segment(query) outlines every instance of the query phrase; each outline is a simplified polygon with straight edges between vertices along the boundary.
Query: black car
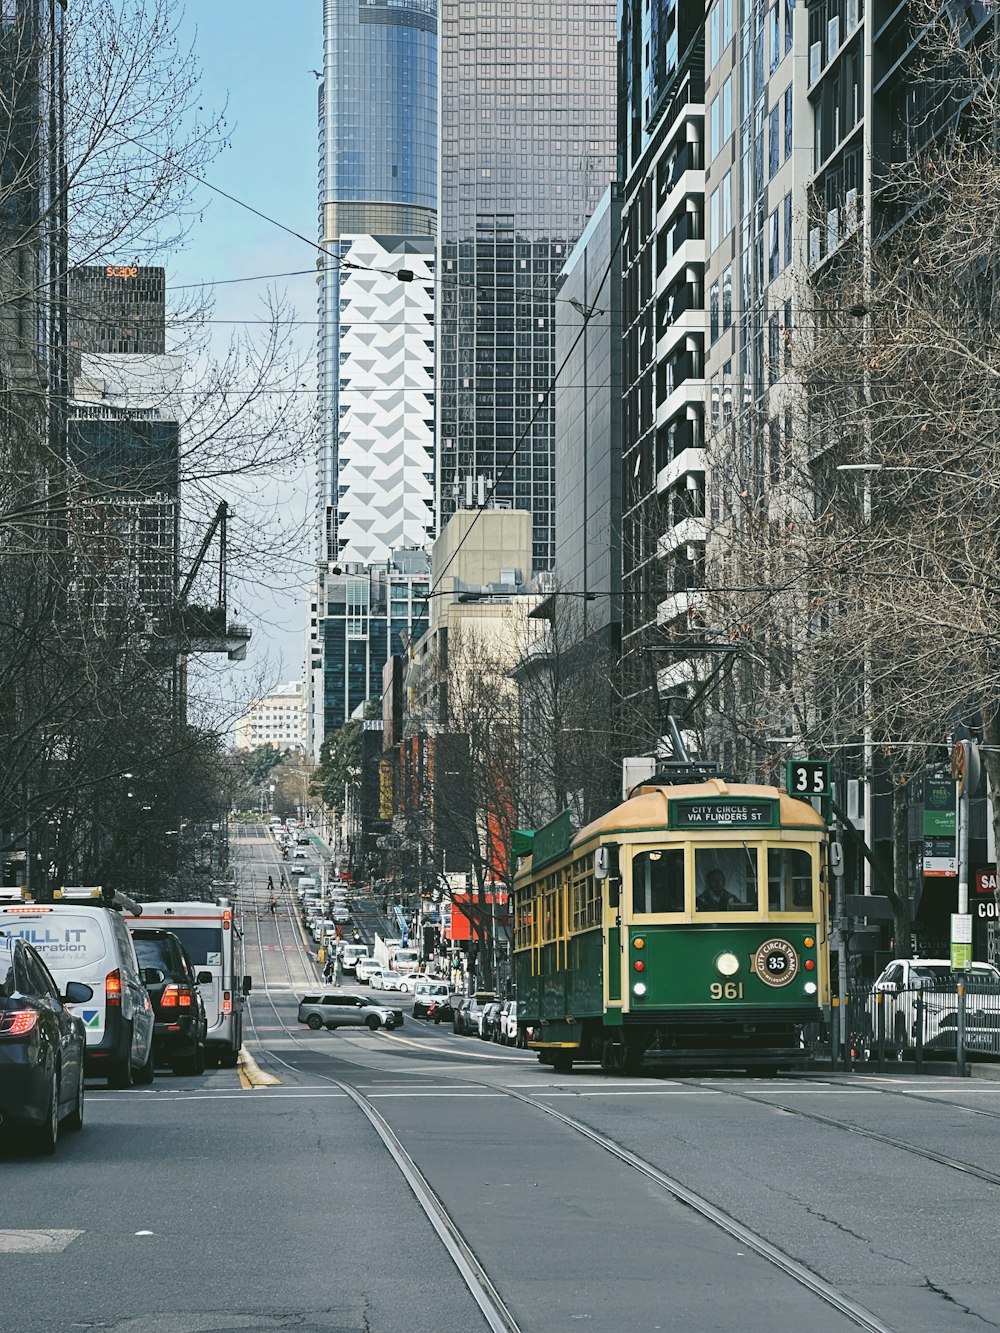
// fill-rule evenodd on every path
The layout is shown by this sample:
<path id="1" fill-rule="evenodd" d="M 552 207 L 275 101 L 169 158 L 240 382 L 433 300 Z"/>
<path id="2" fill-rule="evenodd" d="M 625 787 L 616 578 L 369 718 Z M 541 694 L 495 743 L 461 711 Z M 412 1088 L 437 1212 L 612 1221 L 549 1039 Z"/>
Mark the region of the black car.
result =
<path id="1" fill-rule="evenodd" d="M 43 1153 L 54 1153 L 61 1124 L 72 1131 L 82 1128 L 84 1112 L 84 1058 L 86 1035 L 83 1022 L 65 1008 L 66 1003 L 83 1004 L 94 996 L 91 987 L 79 982 L 69 982 L 64 997 L 37 951 L 23 939 L 0 935 L 0 1121 L 4 1130 L 11 1128 L 27 1133 L 34 1148 Z"/>
<path id="2" fill-rule="evenodd" d="M 131 930 L 135 948 L 154 1010 L 154 1057 L 157 1062 L 168 1064 L 177 1075 L 198 1075 L 204 1072 L 207 1021 L 198 983 L 211 984 L 212 974 L 207 972 L 196 976 L 185 949 L 176 935 L 169 931 L 136 927 Z"/>

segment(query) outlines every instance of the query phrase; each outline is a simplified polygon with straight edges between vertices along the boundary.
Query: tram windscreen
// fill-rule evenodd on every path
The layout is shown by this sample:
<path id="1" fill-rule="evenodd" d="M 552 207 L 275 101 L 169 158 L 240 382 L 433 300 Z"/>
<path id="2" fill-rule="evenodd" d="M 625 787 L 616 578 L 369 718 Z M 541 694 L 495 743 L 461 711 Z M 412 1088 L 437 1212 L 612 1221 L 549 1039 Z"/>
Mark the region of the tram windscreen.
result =
<path id="1" fill-rule="evenodd" d="M 804 911 L 810 908 L 812 901 L 812 855 L 806 850 L 790 848 L 770 848 L 768 852 L 768 906 L 770 911 Z"/>
<path id="2" fill-rule="evenodd" d="M 757 881 L 757 850 L 755 846 L 737 847 L 695 847 L 696 911 L 701 912 L 742 911 L 756 911 L 758 906 Z"/>
<path id="3" fill-rule="evenodd" d="M 684 911 L 684 849 L 656 849 L 635 854 L 632 859 L 632 909 L 634 914 L 646 914 Z"/>

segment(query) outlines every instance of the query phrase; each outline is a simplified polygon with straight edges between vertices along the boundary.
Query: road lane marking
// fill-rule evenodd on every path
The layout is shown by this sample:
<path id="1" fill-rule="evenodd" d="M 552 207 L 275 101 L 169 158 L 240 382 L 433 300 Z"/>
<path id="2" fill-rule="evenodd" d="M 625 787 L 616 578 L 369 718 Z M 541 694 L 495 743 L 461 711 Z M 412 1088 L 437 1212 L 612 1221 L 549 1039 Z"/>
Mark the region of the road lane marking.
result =
<path id="1" fill-rule="evenodd" d="M 447 1056 L 463 1058 L 467 1057 L 491 1060 L 500 1064 L 509 1063 L 513 1065 L 521 1065 L 526 1059 L 535 1057 L 500 1056 L 473 1051 L 451 1050 L 446 1047 L 439 1047 L 428 1042 L 420 1042 L 400 1036 L 394 1033 L 384 1032 L 384 1039 L 395 1043 L 406 1044 L 417 1049 L 435 1056 Z"/>
<path id="2" fill-rule="evenodd" d="M 0 1229 L 0 1253 L 23 1254 L 56 1253 L 63 1251 L 71 1242 L 83 1234 L 83 1229 Z"/>

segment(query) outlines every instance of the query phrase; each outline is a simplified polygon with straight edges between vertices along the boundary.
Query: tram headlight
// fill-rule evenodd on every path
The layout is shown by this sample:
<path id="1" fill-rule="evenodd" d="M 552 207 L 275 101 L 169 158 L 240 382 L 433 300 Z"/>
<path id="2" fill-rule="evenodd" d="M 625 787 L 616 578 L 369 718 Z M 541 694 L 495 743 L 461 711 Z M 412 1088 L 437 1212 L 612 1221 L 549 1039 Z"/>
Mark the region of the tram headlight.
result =
<path id="1" fill-rule="evenodd" d="M 804 988 L 805 993 L 809 995 L 814 995 L 817 991 L 817 983 L 810 981 L 805 983 Z"/>
<path id="2" fill-rule="evenodd" d="M 637 982 L 633 987 L 633 993 L 638 996 L 643 996 L 646 992 L 646 986 L 644 982 Z"/>
<path id="3" fill-rule="evenodd" d="M 715 967 L 718 973 L 725 977 L 732 977 L 738 972 L 740 964 L 736 955 L 730 952 L 726 952 L 719 955 L 715 960 Z"/>

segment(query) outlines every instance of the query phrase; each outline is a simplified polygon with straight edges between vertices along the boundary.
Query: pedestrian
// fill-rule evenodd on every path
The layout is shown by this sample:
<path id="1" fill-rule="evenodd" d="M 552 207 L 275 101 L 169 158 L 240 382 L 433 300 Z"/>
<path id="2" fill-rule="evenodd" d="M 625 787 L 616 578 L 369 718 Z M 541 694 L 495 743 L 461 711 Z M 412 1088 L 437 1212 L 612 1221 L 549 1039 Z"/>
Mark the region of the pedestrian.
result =
<path id="1" fill-rule="evenodd" d="M 272 892 L 269 903 L 269 909 L 271 914 L 276 916 L 277 899 Z"/>

